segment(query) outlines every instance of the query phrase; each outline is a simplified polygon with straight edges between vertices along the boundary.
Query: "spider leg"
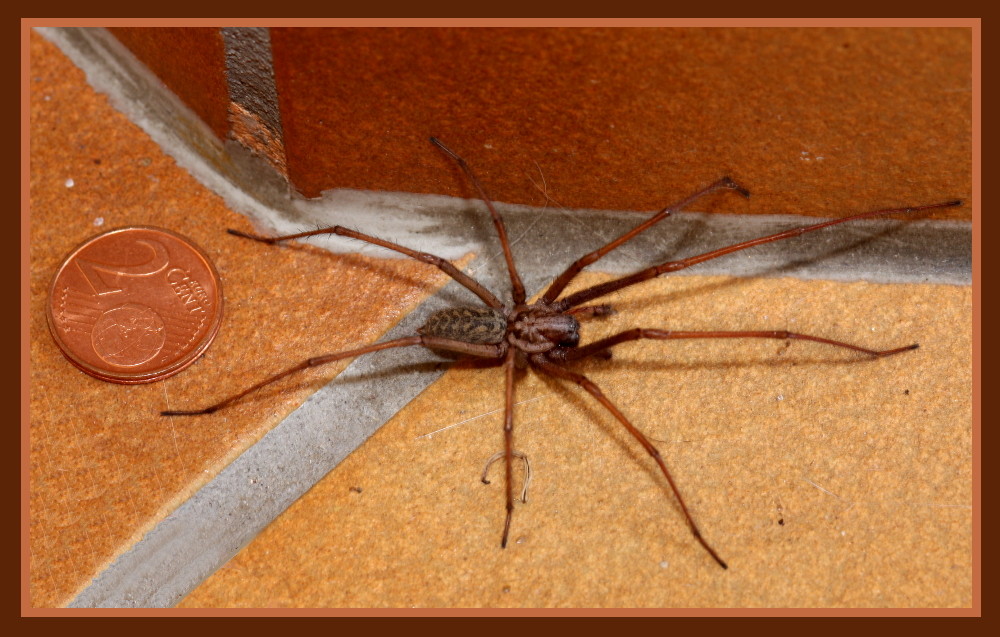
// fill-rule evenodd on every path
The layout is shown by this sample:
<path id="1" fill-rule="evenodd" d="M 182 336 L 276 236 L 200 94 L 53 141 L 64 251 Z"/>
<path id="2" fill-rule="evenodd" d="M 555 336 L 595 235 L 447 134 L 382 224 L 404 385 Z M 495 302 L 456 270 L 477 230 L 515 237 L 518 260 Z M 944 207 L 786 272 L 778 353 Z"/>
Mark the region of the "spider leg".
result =
<path id="1" fill-rule="evenodd" d="M 805 340 L 853 350 L 878 358 L 889 356 L 918 348 L 917 344 L 886 350 L 874 350 L 826 338 L 787 331 L 670 331 L 654 329 L 635 328 L 611 336 L 578 348 L 567 348 L 560 351 L 560 359 L 566 361 L 575 361 L 594 355 L 601 355 L 613 346 L 626 342 L 642 339 L 669 340 L 674 339 L 714 338 L 764 338 L 786 340 Z"/>
<path id="2" fill-rule="evenodd" d="M 633 274 L 579 291 L 553 304 L 553 308 L 560 312 L 607 294 L 658 276 L 662 274 L 679 270 L 738 251 L 764 244 L 793 237 L 850 221 L 899 213 L 903 214 L 932 209 L 962 205 L 960 200 L 941 203 L 914 207 L 876 210 L 796 228 L 739 243 L 698 255 L 675 261 L 668 262 L 639 271 Z"/>
<path id="3" fill-rule="evenodd" d="M 589 393 L 609 411 L 643 447 L 658 465 L 669 484 L 679 504 L 693 535 L 702 546 L 722 568 L 727 569 L 727 565 L 703 537 L 688 509 L 660 453 L 644 434 L 639 431 L 624 415 L 602 392 L 599 387 L 583 375 L 569 371 L 562 367 L 546 360 L 543 355 L 533 355 L 530 359 L 533 366 L 545 373 L 555 377 L 575 382 Z"/>
<path id="4" fill-rule="evenodd" d="M 494 225 L 497 231 L 502 247 L 512 285 L 512 296 L 515 304 L 520 305 L 524 303 L 526 298 L 525 289 L 514 262 L 505 225 L 501 216 L 497 211 L 480 183 L 465 160 L 435 137 L 431 137 L 430 141 L 444 152 L 458 164 L 479 193 L 481 198 L 489 210 Z"/>
<path id="5" fill-rule="evenodd" d="M 443 271 L 456 281 L 474 293 L 489 306 L 496 309 L 502 309 L 503 304 L 497 297 L 478 281 L 461 271 L 448 261 L 433 254 L 416 251 L 406 247 L 340 226 L 325 228 L 288 235 L 273 237 L 263 236 L 228 228 L 227 232 L 233 235 L 269 244 L 311 236 L 327 234 L 349 237 L 401 253 L 416 260 L 433 265 Z"/>
<path id="6" fill-rule="evenodd" d="M 364 347 L 333 353 L 311 358 L 261 381 L 241 392 L 205 408 L 194 410 L 173 410 L 161 411 L 162 416 L 179 416 L 209 414 L 235 403 L 247 395 L 297 372 L 309 368 L 348 358 L 353 358 L 364 354 L 387 349 L 417 345 L 487 358 L 498 358 L 503 356 L 504 345 L 472 344 L 455 340 L 430 336 L 415 335 L 369 345 Z"/>
<path id="7" fill-rule="evenodd" d="M 575 307 L 563 312 L 566 314 L 573 315 L 579 318 L 604 317 L 615 314 L 615 310 L 611 305 L 605 304 L 600 305 Z"/>
<path id="8" fill-rule="evenodd" d="M 723 188 L 735 190 L 748 199 L 751 193 L 727 176 L 681 201 L 673 204 L 661 210 L 644 222 L 601 248 L 582 257 L 568 267 L 559 277 L 555 279 L 541 299 L 541 303 L 550 303 L 556 299 L 570 282 L 581 272 L 583 268 L 595 262 L 616 248 L 665 219 L 673 213 L 682 209 L 702 197 Z"/>
<path id="9" fill-rule="evenodd" d="M 505 379 L 504 453 L 505 461 L 506 496 L 506 513 L 503 533 L 501 543 L 501 548 L 506 548 L 508 540 L 514 506 L 513 487 L 513 457 L 515 453 L 513 447 L 513 424 L 514 390 L 515 348 L 511 347 L 507 351 L 504 363 Z"/>

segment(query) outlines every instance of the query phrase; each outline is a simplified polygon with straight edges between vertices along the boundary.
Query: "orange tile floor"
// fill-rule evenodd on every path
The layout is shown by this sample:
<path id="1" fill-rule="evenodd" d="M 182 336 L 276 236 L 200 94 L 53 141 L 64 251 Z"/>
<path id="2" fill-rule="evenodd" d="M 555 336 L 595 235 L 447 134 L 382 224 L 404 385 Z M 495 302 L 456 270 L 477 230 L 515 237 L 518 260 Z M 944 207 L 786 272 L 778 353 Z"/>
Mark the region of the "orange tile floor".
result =
<path id="1" fill-rule="evenodd" d="M 921 342 L 917 351 L 875 362 L 799 343 L 653 342 L 621 348 L 614 360 L 580 366 L 636 424 L 658 442 L 703 531 L 731 565 L 723 572 L 698 548 L 651 463 L 608 414 L 577 389 L 526 374 L 517 392 L 516 446 L 530 455 L 533 477 L 527 504 L 515 507 L 510 548 L 498 549 L 503 514 L 501 479 L 486 487 L 478 481 L 485 460 L 502 446 L 500 372 L 458 366 L 403 410 L 232 560 L 184 599 L 182 607 L 715 606 L 961 607 L 971 605 L 971 291 L 969 287 L 679 277 L 658 280 L 615 296 L 618 316 L 589 325 L 588 338 L 634 325 L 691 329 L 785 328 L 882 347 Z M 195 180 L 88 86 L 82 73 L 47 41 L 31 35 L 31 526 L 31 603 L 37 607 L 65 605 L 97 573 L 335 373 L 335 368 L 316 370 L 263 397 L 208 417 L 188 420 L 162 419 L 156 412 L 224 395 L 309 355 L 373 341 L 445 281 L 443 276 L 408 261 L 336 256 L 311 248 L 271 251 L 264 263 L 259 246 L 233 240 L 223 229 L 250 225 Z M 210 253 L 223 278 L 227 314 L 219 337 L 202 359 L 180 375 L 151 385 L 125 386 L 94 381 L 64 360 L 47 332 L 43 310 L 49 280 L 66 252 L 87 237 L 115 226 L 162 225 L 188 236 Z"/>

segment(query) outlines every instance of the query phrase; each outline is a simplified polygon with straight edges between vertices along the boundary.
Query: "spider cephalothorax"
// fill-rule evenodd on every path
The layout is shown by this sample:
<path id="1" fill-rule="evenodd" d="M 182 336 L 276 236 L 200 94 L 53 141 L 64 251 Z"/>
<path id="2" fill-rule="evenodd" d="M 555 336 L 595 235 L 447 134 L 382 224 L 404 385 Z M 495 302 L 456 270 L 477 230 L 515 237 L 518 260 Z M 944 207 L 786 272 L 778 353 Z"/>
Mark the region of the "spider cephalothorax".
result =
<path id="1" fill-rule="evenodd" d="M 666 480 L 694 537 L 721 567 L 728 567 L 703 537 L 687 507 L 674 480 L 657 448 L 588 378 L 567 368 L 575 361 L 594 356 L 607 357 L 611 348 L 626 342 L 645 339 L 660 340 L 703 338 L 761 338 L 810 341 L 853 350 L 877 359 L 917 348 L 917 344 L 886 350 L 874 350 L 826 338 L 784 331 L 671 331 L 638 327 L 580 346 L 579 319 L 612 313 L 609 305 L 584 305 L 595 299 L 646 280 L 737 251 L 799 235 L 852 220 L 960 205 L 960 200 L 908 208 L 879 210 L 804 226 L 659 265 L 560 297 L 570 282 L 585 268 L 616 248 L 705 195 L 720 190 L 733 190 L 748 198 L 749 192 L 727 177 L 658 212 L 628 232 L 570 265 L 534 304 L 527 304 L 524 286 L 515 267 L 504 222 L 466 162 L 434 137 L 430 141 L 456 161 L 476 188 L 489 211 L 503 251 L 511 282 L 511 302 L 505 304 L 492 292 L 446 260 L 340 226 L 273 238 L 229 229 L 231 234 L 269 244 L 315 235 L 330 234 L 349 237 L 383 247 L 437 267 L 480 298 L 484 306 L 454 308 L 434 313 L 415 335 L 315 357 L 265 379 L 247 389 L 201 410 L 163 410 L 162 415 L 191 415 L 211 413 L 229 405 L 260 388 L 300 370 L 385 349 L 419 345 L 432 349 L 498 361 L 505 373 L 504 449 L 487 462 L 487 469 L 496 459 L 505 458 L 506 516 L 500 545 L 506 547 L 515 501 L 512 473 L 513 458 L 528 460 L 525 454 L 513 448 L 514 367 L 529 367 L 542 374 L 575 382 L 605 407 L 649 454 Z"/>
<path id="2" fill-rule="evenodd" d="M 515 308 L 508 334 L 508 342 L 527 354 L 536 354 L 548 352 L 556 348 L 565 348 L 576 347 L 580 340 L 580 323 L 571 315 L 559 312 L 548 305 L 535 304 L 530 306 Z"/>

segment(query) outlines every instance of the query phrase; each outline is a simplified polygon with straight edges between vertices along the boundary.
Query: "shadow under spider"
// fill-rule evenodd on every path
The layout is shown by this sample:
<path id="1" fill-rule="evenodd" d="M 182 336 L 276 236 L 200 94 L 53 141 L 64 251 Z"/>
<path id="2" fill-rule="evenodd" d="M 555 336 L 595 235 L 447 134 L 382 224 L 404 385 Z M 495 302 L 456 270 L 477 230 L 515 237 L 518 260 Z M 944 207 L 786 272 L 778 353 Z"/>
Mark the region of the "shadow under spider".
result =
<path id="1" fill-rule="evenodd" d="M 243 402 L 250 404 L 261 402 L 265 398 L 280 396 L 290 391 L 295 391 L 309 388 L 314 392 L 333 382 L 346 386 L 353 385 L 362 385 L 405 374 L 423 374 L 450 369 L 456 361 L 434 360 L 402 364 L 382 368 L 376 371 L 354 376 L 344 374 L 345 369 L 333 376 L 318 376 L 314 378 L 300 378 L 296 380 L 286 380 L 280 381 L 271 386 L 265 386 L 245 398 Z"/>
<path id="2" fill-rule="evenodd" d="M 860 357 L 837 359 L 814 357 L 804 357 L 798 353 L 787 355 L 782 353 L 768 354 L 766 358 L 736 358 L 730 361 L 716 360 L 683 363 L 666 360 L 629 360 L 623 353 L 618 353 L 608 361 L 596 361 L 587 363 L 587 371 L 605 371 L 605 365 L 615 365 L 625 369 L 663 373 L 737 369 L 750 368 L 768 368 L 779 369 L 788 367 L 827 366 L 844 366 L 872 363 L 869 359 Z M 733 352 L 734 357 L 738 357 L 740 352 Z"/>
<path id="3" fill-rule="evenodd" d="M 658 488 L 670 490 L 670 486 L 656 465 L 645 462 L 647 455 L 639 453 L 641 447 L 636 446 L 634 439 L 626 436 L 627 432 L 618 427 L 613 426 L 614 418 L 603 411 L 596 410 L 596 405 L 584 399 L 585 397 L 568 385 L 548 376 L 539 375 L 542 381 L 552 392 L 557 397 L 586 415 L 586 423 L 595 424 L 635 463 L 635 467 L 645 473 Z M 670 502 L 673 509 L 678 513 L 683 513 L 680 506 L 675 499 L 671 498 Z M 587 466 L 580 466 L 580 470 L 587 471 Z M 563 416 L 556 416 L 565 420 L 569 420 Z M 611 418 L 607 422 L 604 418 Z M 573 423 L 564 422 L 568 425 Z"/>
<path id="4" fill-rule="evenodd" d="M 894 225 L 881 227 L 877 232 L 870 232 L 851 241 L 831 248 L 823 252 L 772 266 L 762 267 L 756 271 L 737 275 L 710 275 L 714 276 L 729 276 L 725 280 L 696 284 L 681 290 L 674 290 L 663 294 L 644 296 L 640 298 L 615 303 L 615 309 L 622 314 L 628 309 L 640 310 L 649 307 L 662 307 L 669 308 L 672 302 L 709 295 L 748 284 L 755 279 L 766 278 L 779 278 L 806 266 L 814 265 L 841 255 L 854 253 L 859 248 L 891 236 L 902 230 L 905 223 L 900 221 Z M 678 248 L 667 252 L 656 260 L 673 260 L 682 249 Z M 699 232 L 692 227 L 687 236 L 698 236 Z M 691 269 L 686 276 L 698 276 L 697 269 Z"/>
<path id="5" fill-rule="evenodd" d="M 317 243 L 298 241 L 299 242 L 276 244 L 283 249 L 307 252 L 312 255 L 334 260 L 339 264 L 356 269 L 366 270 L 372 275 L 387 281 L 399 282 L 412 290 L 421 292 L 426 296 L 430 296 L 436 293 L 441 286 L 425 279 L 417 278 L 400 272 L 390 267 L 386 259 L 373 255 L 363 255 L 356 253 L 345 253 L 333 252 Z M 393 260 L 401 263 L 406 260 Z"/>

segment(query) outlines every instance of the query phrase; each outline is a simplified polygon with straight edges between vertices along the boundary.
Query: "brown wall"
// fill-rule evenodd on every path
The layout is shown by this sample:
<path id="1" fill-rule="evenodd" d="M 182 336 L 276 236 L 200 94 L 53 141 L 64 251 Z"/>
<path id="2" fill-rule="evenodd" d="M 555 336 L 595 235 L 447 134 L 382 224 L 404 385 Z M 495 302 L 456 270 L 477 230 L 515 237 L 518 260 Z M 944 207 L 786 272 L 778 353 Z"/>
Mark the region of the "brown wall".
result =
<path id="1" fill-rule="evenodd" d="M 153 28 L 115 27 L 108 30 L 154 73 L 222 139 L 229 135 L 228 112 L 229 95 L 227 86 L 223 42 L 218 28 L 175 27 Z"/>
<path id="2" fill-rule="evenodd" d="M 648 210 L 658 208 L 728 173 L 755 193 L 750 203 L 719 196 L 702 208 L 738 212 L 793 213 L 833 216 L 865 208 L 926 203 L 971 196 L 971 31 L 966 28 L 746 29 L 494 28 L 270 28 L 273 67 L 280 108 L 282 154 L 292 186 L 308 198 L 334 187 L 474 196 L 454 166 L 426 140 L 436 135 L 467 158 L 496 200 L 542 206 L 546 199 L 536 186 L 545 182 L 551 199 L 566 207 Z M 112 29 L 115 34 L 222 137 L 232 134 L 222 118 L 224 59 L 222 40 L 212 29 Z M 971 218 L 969 205 L 934 215 Z"/>

